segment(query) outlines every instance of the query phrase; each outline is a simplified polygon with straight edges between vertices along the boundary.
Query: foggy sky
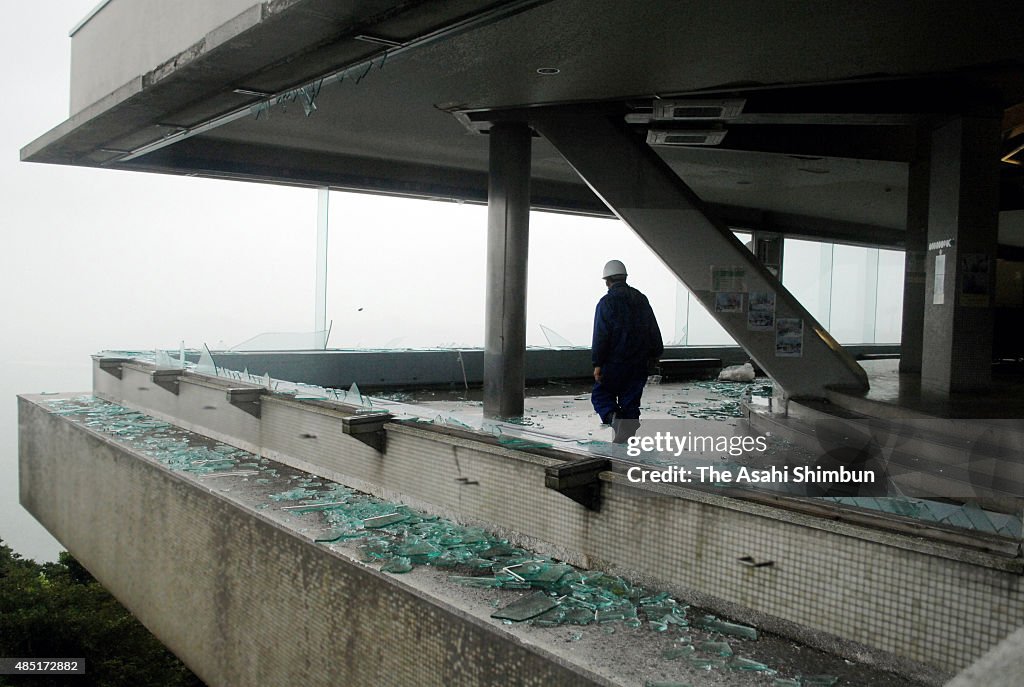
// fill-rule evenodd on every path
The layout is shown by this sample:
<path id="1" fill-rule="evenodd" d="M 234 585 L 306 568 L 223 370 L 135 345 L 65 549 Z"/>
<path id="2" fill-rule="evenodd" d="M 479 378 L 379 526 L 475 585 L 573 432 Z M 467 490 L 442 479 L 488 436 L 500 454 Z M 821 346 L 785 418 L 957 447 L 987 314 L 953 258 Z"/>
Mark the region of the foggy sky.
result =
<path id="1" fill-rule="evenodd" d="M 106 348 L 147 349 L 158 347 L 234 345 L 264 331 L 309 331 L 313 324 L 316 191 L 258 184 L 21 163 L 18 150 L 68 117 L 70 31 L 95 5 L 97 0 L 39 0 L 31 3 L 7 3 L 0 31 L 5 104 L 0 113 L 0 220 L 5 248 L 0 253 L 0 302 L 5 326 L 0 348 L 0 538 L 27 557 L 50 561 L 61 548 L 17 503 L 16 393 L 89 390 L 89 355 Z M 330 347 L 482 345 L 486 210 L 478 206 L 331 193 L 328 317 L 333 323 Z M 578 345 L 588 345 L 594 304 L 604 291 L 599 272 L 606 259 L 624 259 L 634 284 L 649 294 L 666 336 L 672 331 L 676 283 L 655 257 L 619 222 L 534 213 L 531 221 L 528 344 L 545 345 L 541 323 Z"/>

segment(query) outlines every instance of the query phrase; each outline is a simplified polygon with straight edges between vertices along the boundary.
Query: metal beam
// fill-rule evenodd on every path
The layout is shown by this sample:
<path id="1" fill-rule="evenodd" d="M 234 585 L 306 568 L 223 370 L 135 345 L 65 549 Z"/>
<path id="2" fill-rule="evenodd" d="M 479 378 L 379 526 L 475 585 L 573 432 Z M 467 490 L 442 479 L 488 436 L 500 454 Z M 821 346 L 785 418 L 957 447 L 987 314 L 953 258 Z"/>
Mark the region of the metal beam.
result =
<path id="1" fill-rule="evenodd" d="M 553 144 L 600 198 L 634 231 L 707 308 L 732 337 L 748 352 L 755 362 L 779 384 L 787 397 L 823 397 L 828 387 L 867 389 L 868 383 L 864 371 L 792 295 L 732 234 L 727 224 L 713 217 L 700 199 L 658 155 L 624 125 L 605 117 L 563 116 L 556 111 L 537 112 L 530 123 Z M 790 327 L 789 345 L 777 346 L 776 330 L 751 330 L 748 325 L 746 306 L 751 292 L 774 294 L 776 328 L 783 318 Z M 722 284 L 726 275 L 719 271 L 719 283 L 716 287 L 715 270 L 725 268 L 735 271 L 732 286 Z M 739 299 L 741 307 L 734 313 L 735 300 L 718 294 L 745 292 Z M 803 335 L 799 346 L 795 345 L 797 322 Z"/>

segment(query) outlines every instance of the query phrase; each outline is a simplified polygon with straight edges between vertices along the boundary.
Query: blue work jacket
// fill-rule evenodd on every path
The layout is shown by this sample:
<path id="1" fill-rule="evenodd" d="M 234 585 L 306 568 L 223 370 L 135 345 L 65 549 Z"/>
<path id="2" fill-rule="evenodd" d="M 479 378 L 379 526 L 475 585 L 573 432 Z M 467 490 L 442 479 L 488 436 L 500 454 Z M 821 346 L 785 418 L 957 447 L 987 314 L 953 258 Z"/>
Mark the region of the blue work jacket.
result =
<path id="1" fill-rule="evenodd" d="M 664 350 L 661 333 L 649 301 L 643 293 L 623 282 L 615 282 L 610 286 L 607 294 L 599 300 L 595 313 L 592 346 L 592 362 L 595 367 L 602 367 L 609 363 L 634 366 L 645 369 L 649 360 L 660 356 Z"/>

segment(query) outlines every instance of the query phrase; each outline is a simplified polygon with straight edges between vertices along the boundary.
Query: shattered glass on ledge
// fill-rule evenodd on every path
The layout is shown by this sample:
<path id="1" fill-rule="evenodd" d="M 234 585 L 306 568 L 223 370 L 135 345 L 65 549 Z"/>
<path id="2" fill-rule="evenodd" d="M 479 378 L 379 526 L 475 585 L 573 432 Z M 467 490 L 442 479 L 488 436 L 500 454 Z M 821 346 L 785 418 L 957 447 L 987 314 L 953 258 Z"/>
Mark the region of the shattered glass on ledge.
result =
<path id="1" fill-rule="evenodd" d="M 494 599 L 492 618 L 503 623 L 532 625 L 541 628 L 590 625 L 603 628 L 600 636 L 613 634 L 615 625 L 665 638 L 674 645 L 660 654 L 665 661 L 683 660 L 699 670 L 754 671 L 772 675 L 776 672 L 764 664 L 735 653 L 758 637 L 757 629 L 703 614 L 691 621 L 688 605 L 664 592 L 655 592 L 608 572 L 580 569 L 554 559 L 525 550 L 478 527 L 465 526 L 400 504 L 390 503 L 334 482 L 296 475 L 287 479 L 294 485 L 283 491 L 265 487 L 269 504 L 256 505 L 257 510 L 272 507 L 296 517 L 316 520 L 311 540 L 325 546 L 351 541 L 360 560 L 390 574 L 407 574 L 424 565 L 449 571 L 450 583 L 510 596 L 507 600 Z M 193 473 L 200 480 L 216 477 L 234 477 L 260 485 L 280 477 L 277 468 L 266 459 L 91 396 L 52 399 L 43 403 L 56 415 L 73 416 L 86 427 L 112 437 L 173 470 Z"/>

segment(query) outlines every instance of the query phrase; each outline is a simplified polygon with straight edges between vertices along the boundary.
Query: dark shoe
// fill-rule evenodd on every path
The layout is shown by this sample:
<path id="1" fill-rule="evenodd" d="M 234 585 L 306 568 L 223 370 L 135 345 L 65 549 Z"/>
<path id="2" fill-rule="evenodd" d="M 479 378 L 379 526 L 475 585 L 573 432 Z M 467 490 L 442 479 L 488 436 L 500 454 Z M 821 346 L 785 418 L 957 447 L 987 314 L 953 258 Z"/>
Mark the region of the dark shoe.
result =
<path id="1" fill-rule="evenodd" d="M 639 419 L 620 419 L 613 422 L 614 434 L 613 443 L 624 444 L 637 433 L 640 425 Z"/>

